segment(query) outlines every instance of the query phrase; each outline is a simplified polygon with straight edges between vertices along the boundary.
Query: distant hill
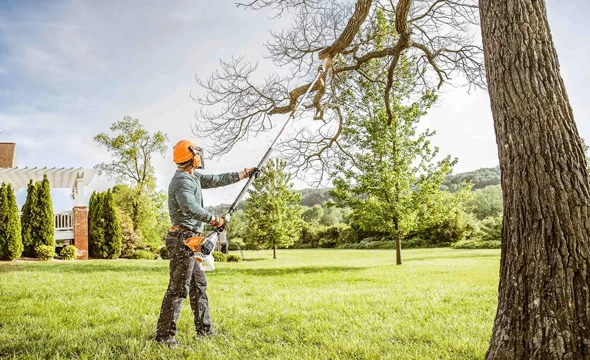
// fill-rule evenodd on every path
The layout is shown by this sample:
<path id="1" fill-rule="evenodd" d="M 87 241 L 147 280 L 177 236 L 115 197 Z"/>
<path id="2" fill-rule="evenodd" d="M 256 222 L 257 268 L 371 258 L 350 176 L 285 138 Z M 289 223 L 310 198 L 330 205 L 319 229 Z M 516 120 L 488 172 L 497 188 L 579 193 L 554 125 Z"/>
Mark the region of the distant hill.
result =
<path id="1" fill-rule="evenodd" d="M 442 190 L 454 192 L 463 181 L 474 183 L 473 190 L 485 188 L 485 187 L 500 184 L 500 168 L 497 166 L 493 168 L 482 168 L 469 172 L 454 174 L 447 177 L 441 186 Z M 306 188 L 308 189 L 296 190 L 302 194 L 300 205 L 304 206 L 311 207 L 317 204 L 322 204 L 330 199 L 334 200 L 328 193 L 334 188 Z M 223 205 L 210 206 L 206 207 L 207 210 L 218 215 L 225 213 L 229 208 L 230 204 L 221 204 Z M 238 206 L 238 210 L 244 210 L 244 200 Z"/>
<path id="2" fill-rule="evenodd" d="M 461 173 L 448 176 L 441 186 L 441 189 L 454 192 L 463 181 L 474 183 L 473 190 L 485 188 L 485 187 L 500 184 L 500 167 L 497 166 L 493 168 L 482 168 L 469 172 Z"/>

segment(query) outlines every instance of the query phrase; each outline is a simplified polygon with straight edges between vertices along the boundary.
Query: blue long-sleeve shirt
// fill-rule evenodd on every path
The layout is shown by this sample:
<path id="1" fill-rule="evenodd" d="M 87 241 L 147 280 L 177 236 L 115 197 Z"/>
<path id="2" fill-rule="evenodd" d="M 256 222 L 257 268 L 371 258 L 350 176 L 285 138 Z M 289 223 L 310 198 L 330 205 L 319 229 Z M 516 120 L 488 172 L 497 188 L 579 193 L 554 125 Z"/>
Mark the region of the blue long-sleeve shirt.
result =
<path id="1" fill-rule="evenodd" d="M 216 175 L 206 175 L 195 172 L 193 176 L 184 171 L 177 170 L 170 183 L 168 191 L 168 201 L 169 213 L 172 224 L 184 226 L 192 229 L 196 232 L 203 232 L 204 222 L 209 223 L 214 216 L 203 208 L 202 189 L 219 187 L 228 185 L 239 181 L 239 174 L 235 172 Z"/>

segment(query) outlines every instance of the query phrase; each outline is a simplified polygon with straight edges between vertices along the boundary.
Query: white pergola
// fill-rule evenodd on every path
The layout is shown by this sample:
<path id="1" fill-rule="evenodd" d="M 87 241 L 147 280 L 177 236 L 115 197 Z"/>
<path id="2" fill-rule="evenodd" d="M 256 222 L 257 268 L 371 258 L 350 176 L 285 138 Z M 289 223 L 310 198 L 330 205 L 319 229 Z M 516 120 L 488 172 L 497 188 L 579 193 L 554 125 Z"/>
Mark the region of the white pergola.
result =
<path id="1" fill-rule="evenodd" d="M 45 167 L 41 168 L 36 167 L 32 168 L 27 167 L 21 168 L 0 168 L 0 182 L 11 184 L 13 188 L 17 191 L 22 188 L 26 188 L 30 180 L 37 181 L 41 181 L 46 174 L 51 188 L 68 188 L 72 189 L 71 195 L 74 200 L 76 206 L 84 206 L 84 187 L 87 186 L 96 174 L 96 170 L 85 168 L 49 168 Z"/>

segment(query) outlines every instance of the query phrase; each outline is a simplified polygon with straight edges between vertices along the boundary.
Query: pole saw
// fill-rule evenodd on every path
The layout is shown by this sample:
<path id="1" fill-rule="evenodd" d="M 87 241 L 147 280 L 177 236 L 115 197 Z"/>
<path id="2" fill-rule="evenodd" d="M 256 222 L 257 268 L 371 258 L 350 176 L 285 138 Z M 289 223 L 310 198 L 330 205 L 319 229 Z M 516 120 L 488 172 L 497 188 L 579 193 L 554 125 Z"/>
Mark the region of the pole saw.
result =
<path id="1" fill-rule="evenodd" d="M 231 214 L 235 212 L 239 203 L 247 193 L 256 176 L 250 176 L 248 180 L 230 207 L 225 216 L 224 226 L 220 227 L 215 227 L 209 235 L 205 236 L 199 236 L 188 238 L 185 242 L 185 248 L 191 257 L 194 257 L 204 271 L 210 271 L 215 269 L 214 264 L 214 259 L 212 254 L 217 242 L 219 236 L 225 229 L 231 218 Z M 331 58 L 324 58 L 323 64 L 319 66 L 317 75 L 291 113 L 276 137 L 258 164 L 257 169 L 262 169 L 269 159 L 279 138 L 280 138 L 291 121 L 294 120 L 296 113 L 309 94 L 315 84 L 327 70 L 331 62 Z"/>

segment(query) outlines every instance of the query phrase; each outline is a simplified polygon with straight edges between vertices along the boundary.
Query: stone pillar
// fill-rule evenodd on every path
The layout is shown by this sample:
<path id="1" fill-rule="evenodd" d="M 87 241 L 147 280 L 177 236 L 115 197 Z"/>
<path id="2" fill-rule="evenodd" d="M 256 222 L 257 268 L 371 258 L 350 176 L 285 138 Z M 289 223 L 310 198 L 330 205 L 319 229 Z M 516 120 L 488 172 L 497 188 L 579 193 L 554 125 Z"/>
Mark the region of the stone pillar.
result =
<path id="1" fill-rule="evenodd" d="M 74 240 L 74 244 L 78 250 L 78 259 L 83 260 L 88 259 L 88 206 L 75 206 L 73 209 L 73 216 Z"/>

